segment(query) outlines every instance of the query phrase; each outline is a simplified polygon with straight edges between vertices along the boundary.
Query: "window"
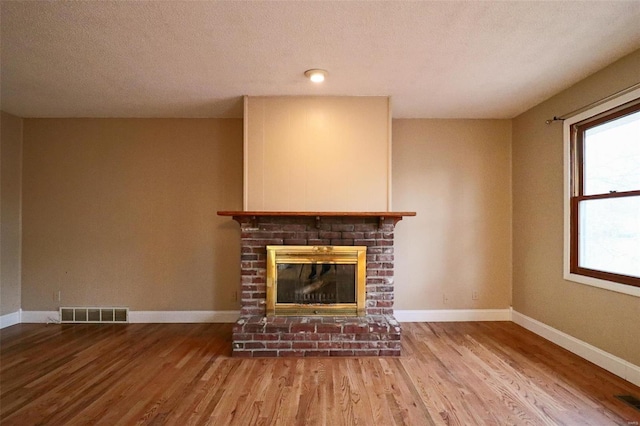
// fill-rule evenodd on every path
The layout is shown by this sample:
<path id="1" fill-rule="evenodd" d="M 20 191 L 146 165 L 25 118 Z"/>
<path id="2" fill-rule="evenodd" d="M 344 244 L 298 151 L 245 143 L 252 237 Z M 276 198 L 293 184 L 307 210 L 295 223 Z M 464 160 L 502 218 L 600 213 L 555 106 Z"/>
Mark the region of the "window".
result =
<path id="1" fill-rule="evenodd" d="M 568 189 L 566 209 L 568 216 L 565 225 L 568 229 L 565 265 L 566 278 L 576 281 L 640 296 L 640 98 L 610 107 L 604 111 L 592 110 L 565 122 L 565 136 L 568 140 Z"/>

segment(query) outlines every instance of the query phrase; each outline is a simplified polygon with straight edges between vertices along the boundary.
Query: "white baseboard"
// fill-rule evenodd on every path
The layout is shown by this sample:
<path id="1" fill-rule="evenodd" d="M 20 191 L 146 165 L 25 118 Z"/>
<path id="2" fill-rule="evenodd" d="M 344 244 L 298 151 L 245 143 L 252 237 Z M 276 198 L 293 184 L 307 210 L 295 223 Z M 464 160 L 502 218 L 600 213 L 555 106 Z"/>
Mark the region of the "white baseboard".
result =
<path id="1" fill-rule="evenodd" d="M 59 311 L 22 311 L 21 323 L 40 323 L 59 322 Z"/>
<path id="2" fill-rule="evenodd" d="M 640 387 L 640 367 L 576 338 L 516 311 L 512 311 L 512 321 L 521 326 L 550 341 L 591 362 L 616 375 Z"/>
<path id="3" fill-rule="evenodd" d="M 23 311 L 19 310 L 18 311 L 0 316 L 0 329 L 21 323 L 22 321 L 22 312 Z"/>
<path id="4" fill-rule="evenodd" d="M 132 323 L 233 323 L 240 317 L 240 311 L 129 311 L 129 322 Z"/>
<path id="5" fill-rule="evenodd" d="M 471 321 L 511 321 L 511 309 L 480 309 L 478 310 L 395 310 L 394 315 L 399 322 L 448 322 Z M 240 316 L 240 311 L 129 311 L 129 323 L 228 323 L 235 322 Z M 58 311 L 22 311 L 22 323 L 45 323 L 54 320 L 58 320 L 59 315 Z"/>
<path id="6" fill-rule="evenodd" d="M 466 321 L 511 321 L 511 309 L 480 309 L 478 310 L 395 310 L 394 315 L 399 322 L 443 322 Z M 133 311 L 129 310 L 129 323 L 218 323 L 235 322 L 240 316 L 240 311 Z M 22 323 L 44 323 L 59 319 L 59 311 L 22 311 Z"/>
<path id="7" fill-rule="evenodd" d="M 511 309 L 456 309 L 454 310 L 394 310 L 394 316 L 400 322 L 450 322 L 473 321 L 511 321 Z"/>

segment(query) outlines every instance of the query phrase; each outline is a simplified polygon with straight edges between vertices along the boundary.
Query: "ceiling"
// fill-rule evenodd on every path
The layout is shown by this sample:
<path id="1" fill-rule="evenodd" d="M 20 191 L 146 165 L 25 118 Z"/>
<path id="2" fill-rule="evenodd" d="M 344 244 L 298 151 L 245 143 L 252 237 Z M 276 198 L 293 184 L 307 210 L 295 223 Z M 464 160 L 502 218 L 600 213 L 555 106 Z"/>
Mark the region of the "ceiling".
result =
<path id="1" fill-rule="evenodd" d="M 640 47 L 640 1 L 575 2 L 571 1 L 467 1 L 457 2 L 423 1 L 344 2 L 312 1 L 275 2 L 169 1 L 16 2 L 1 0 L 1 106 L 4 111 L 23 117 L 242 117 L 242 95 L 391 95 L 395 118 L 512 118 Z M 328 79 L 321 85 L 312 84 L 302 76 L 305 69 L 319 67 L 329 71 Z"/>

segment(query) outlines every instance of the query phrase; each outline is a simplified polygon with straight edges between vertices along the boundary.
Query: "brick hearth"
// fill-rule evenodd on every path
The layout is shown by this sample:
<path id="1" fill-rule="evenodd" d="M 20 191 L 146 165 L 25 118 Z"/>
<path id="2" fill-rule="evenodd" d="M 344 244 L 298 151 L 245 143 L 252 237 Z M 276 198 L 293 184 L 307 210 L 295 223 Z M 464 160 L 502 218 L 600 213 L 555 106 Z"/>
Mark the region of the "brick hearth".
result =
<path id="1" fill-rule="evenodd" d="M 332 214 L 248 212 L 217 212 L 221 215 L 232 216 L 241 225 L 241 317 L 233 327 L 233 355 L 242 357 L 283 356 L 400 356 L 401 327 L 393 316 L 394 290 L 394 226 L 400 218 L 416 213 L 390 213 L 380 214 L 336 213 Z M 366 313 L 364 317 L 325 316 L 287 317 L 282 316 L 266 317 L 266 245 L 316 245 L 367 246 Z"/>
<path id="2" fill-rule="evenodd" d="M 233 328 L 233 355 L 246 357 L 307 356 L 396 356 L 400 355 L 401 328 L 399 323 L 391 316 L 376 315 L 364 317 L 269 317 L 253 316 L 240 318 Z"/>

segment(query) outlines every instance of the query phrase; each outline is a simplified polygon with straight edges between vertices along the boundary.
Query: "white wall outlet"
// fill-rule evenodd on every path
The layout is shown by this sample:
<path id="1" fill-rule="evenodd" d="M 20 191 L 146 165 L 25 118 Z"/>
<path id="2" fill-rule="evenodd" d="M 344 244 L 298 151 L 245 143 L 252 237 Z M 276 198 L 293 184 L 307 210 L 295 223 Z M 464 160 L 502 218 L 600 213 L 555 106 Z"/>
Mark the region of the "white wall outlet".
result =
<path id="1" fill-rule="evenodd" d="M 443 293 L 443 304 L 448 304 L 449 300 L 449 299 L 446 293 Z"/>
<path id="2" fill-rule="evenodd" d="M 478 292 L 479 291 L 476 290 L 472 291 L 472 300 L 478 300 L 479 294 L 478 296 Z"/>

